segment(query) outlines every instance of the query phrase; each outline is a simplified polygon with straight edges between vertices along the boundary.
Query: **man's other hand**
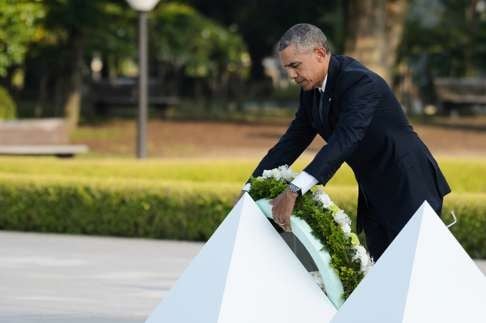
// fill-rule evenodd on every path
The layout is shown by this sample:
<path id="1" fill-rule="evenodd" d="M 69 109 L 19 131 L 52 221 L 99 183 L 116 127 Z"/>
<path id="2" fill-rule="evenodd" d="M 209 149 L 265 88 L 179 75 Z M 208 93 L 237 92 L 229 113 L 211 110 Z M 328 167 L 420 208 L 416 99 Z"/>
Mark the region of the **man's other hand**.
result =
<path id="1" fill-rule="evenodd" d="M 298 194 L 293 192 L 288 189 L 284 191 L 274 199 L 271 201 L 272 209 L 272 215 L 275 222 L 282 227 L 282 229 L 289 232 L 291 230 L 290 225 L 290 217 L 294 208 L 295 204 Z"/>

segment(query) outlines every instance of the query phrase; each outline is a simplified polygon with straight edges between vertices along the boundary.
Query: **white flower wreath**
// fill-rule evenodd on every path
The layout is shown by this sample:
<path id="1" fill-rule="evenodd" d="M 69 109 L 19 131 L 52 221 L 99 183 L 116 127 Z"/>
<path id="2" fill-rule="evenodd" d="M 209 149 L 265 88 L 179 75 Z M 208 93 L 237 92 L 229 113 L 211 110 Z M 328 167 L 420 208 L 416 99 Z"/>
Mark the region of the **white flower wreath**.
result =
<path id="1" fill-rule="evenodd" d="M 314 200 L 320 203 L 324 209 L 330 210 L 334 220 L 339 226 L 345 235 L 350 238 L 355 252 L 352 260 L 358 260 L 360 263 L 360 268 L 362 273 L 366 274 L 373 264 L 373 261 L 365 248 L 361 245 L 359 240 L 355 233 L 352 232 L 351 228 L 352 222 L 350 217 L 332 201 L 328 194 L 324 191 L 322 187 L 319 187 L 312 192 Z M 284 180 L 290 183 L 297 175 L 291 168 L 286 165 L 283 165 L 279 167 L 269 170 L 265 170 L 260 178 L 266 179 L 269 178 L 273 178 L 277 180 Z"/>

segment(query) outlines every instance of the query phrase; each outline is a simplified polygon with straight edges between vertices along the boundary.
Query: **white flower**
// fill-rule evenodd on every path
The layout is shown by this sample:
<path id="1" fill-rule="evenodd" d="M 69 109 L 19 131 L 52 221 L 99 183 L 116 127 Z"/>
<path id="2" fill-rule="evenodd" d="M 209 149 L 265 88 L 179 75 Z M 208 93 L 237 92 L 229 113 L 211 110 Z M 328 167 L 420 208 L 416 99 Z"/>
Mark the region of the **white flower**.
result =
<path id="1" fill-rule="evenodd" d="M 362 272 L 366 274 L 373 266 L 374 265 L 374 261 L 373 258 L 369 257 L 369 261 L 367 265 L 363 270 L 362 268 Z"/>
<path id="2" fill-rule="evenodd" d="M 314 199 L 319 202 L 321 202 L 324 207 L 325 208 L 329 208 L 332 204 L 333 203 L 329 196 L 321 189 L 323 188 L 318 188 L 318 189 L 314 194 Z"/>
<path id="3" fill-rule="evenodd" d="M 333 214 L 333 215 L 335 222 L 341 226 L 342 226 L 346 225 L 351 226 L 351 219 L 341 210 L 339 210 L 339 211 Z"/>
<path id="4" fill-rule="evenodd" d="M 361 271 L 365 274 L 367 274 L 369 271 L 373 266 L 374 262 L 371 260 L 368 265 L 363 268 L 361 268 Z"/>
<path id="5" fill-rule="evenodd" d="M 287 165 L 283 165 L 276 168 L 269 170 L 264 170 L 262 175 L 261 177 L 265 179 L 272 178 L 276 179 L 277 180 L 282 180 L 282 179 L 289 182 L 293 180 L 296 175 Z"/>
<path id="6" fill-rule="evenodd" d="M 272 177 L 278 180 L 282 179 L 281 178 L 281 174 L 278 168 L 275 168 L 271 170 Z"/>
<path id="7" fill-rule="evenodd" d="M 264 170 L 262 176 L 264 178 L 270 178 L 272 177 L 272 173 L 271 170 Z"/>
<path id="8" fill-rule="evenodd" d="M 359 258 L 361 254 L 362 255 L 367 253 L 366 249 L 361 245 L 357 245 L 359 246 L 354 247 L 356 253 L 355 257 Z"/>
<path id="9" fill-rule="evenodd" d="M 347 224 L 342 225 L 341 228 L 343 232 L 347 235 L 349 235 L 351 232 L 351 227 L 350 225 L 346 223 Z"/>
<path id="10" fill-rule="evenodd" d="M 287 181 L 290 181 L 294 179 L 295 178 L 295 174 L 291 169 L 291 168 L 286 165 L 283 165 L 278 168 L 280 172 L 281 177 Z"/>
<path id="11" fill-rule="evenodd" d="M 363 246 L 359 245 L 354 247 L 356 253 L 353 257 L 353 260 L 359 260 L 360 264 L 360 268 L 362 272 L 366 273 L 371 267 L 372 265 L 372 261 L 366 250 Z"/>

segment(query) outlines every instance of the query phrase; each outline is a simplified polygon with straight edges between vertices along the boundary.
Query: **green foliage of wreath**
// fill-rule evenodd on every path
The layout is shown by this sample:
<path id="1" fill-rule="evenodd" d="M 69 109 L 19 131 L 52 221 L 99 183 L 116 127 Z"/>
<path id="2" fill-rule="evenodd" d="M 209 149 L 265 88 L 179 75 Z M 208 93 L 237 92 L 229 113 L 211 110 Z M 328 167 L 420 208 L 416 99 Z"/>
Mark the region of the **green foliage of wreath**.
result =
<path id="1" fill-rule="evenodd" d="M 293 213 L 296 216 L 306 221 L 311 228 L 313 234 L 327 249 L 331 257 L 331 265 L 336 271 L 343 285 L 344 293 L 344 299 L 346 299 L 356 287 L 362 279 L 364 275 L 360 268 L 360 263 L 358 259 L 353 259 L 355 252 L 353 248 L 352 238 L 346 235 L 334 220 L 333 213 L 339 211 L 339 208 L 331 209 L 324 209 L 320 203 L 314 199 L 311 192 L 307 193 L 297 198 Z M 264 198 L 269 199 L 273 199 L 286 189 L 288 184 L 283 180 L 278 180 L 274 178 L 253 178 L 250 179 L 251 189 L 249 193 L 255 201 Z"/>

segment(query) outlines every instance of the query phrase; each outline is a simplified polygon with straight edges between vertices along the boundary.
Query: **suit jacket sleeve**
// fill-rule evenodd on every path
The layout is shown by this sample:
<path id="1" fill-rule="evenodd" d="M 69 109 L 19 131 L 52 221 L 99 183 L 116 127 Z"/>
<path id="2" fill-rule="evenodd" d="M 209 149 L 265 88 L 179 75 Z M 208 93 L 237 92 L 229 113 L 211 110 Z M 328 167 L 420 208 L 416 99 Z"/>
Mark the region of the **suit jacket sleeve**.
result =
<path id="1" fill-rule="evenodd" d="M 316 131 L 312 126 L 305 111 L 305 106 L 303 98 L 303 91 L 301 91 L 299 107 L 292 122 L 285 133 L 274 146 L 270 149 L 254 171 L 252 175 L 253 177 L 261 176 L 264 170 L 272 169 L 285 164 L 290 166 L 310 144 L 316 135 Z"/>
<path id="2" fill-rule="evenodd" d="M 320 184 L 325 185 L 348 157 L 353 153 L 363 138 L 372 120 L 375 111 L 380 99 L 373 80 L 370 76 L 364 75 L 342 93 L 342 109 L 339 114 L 336 126 L 326 145 L 320 150 L 312 161 L 304 170 L 318 180 Z"/>

